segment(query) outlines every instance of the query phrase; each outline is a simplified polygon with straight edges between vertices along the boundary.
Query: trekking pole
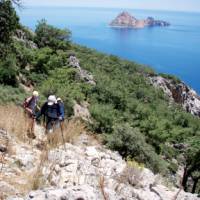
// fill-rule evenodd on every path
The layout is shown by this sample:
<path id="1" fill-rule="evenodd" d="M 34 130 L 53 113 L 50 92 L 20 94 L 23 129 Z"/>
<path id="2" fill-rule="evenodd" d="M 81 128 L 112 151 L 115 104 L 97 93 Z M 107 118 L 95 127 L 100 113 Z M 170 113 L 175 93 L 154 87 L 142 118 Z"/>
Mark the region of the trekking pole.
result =
<path id="1" fill-rule="evenodd" d="M 66 153 L 65 141 L 63 131 L 63 125 L 62 127 L 63 123 L 63 122 L 60 121 L 59 124 L 60 122 L 61 135 L 62 135 L 63 143 L 63 145 Z"/>

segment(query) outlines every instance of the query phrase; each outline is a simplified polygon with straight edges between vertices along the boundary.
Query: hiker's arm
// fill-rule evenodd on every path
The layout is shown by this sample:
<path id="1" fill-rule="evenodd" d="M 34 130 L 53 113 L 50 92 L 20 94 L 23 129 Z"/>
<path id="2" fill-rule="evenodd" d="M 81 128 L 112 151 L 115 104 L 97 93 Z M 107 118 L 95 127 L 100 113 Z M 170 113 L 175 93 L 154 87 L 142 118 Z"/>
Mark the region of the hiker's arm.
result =
<path id="1" fill-rule="evenodd" d="M 38 119 L 45 113 L 46 103 L 44 104 L 43 105 L 40 110 L 36 115 L 36 119 Z"/>
<path id="2" fill-rule="evenodd" d="M 36 107 L 38 110 L 42 110 L 41 109 L 39 105 L 36 105 Z"/>
<path id="3" fill-rule="evenodd" d="M 63 105 L 59 105 L 59 118 L 62 120 L 64 120 L 65 115 L 64 112 L 64 106 Z"/>

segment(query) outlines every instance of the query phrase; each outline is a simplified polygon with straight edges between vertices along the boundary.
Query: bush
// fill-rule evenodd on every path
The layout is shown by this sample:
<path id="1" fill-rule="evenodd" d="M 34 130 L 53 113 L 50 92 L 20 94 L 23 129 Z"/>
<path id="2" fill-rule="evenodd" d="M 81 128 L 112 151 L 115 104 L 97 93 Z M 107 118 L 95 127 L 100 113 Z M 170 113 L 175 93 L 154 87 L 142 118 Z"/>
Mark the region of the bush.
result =
<path id="1" fill-rule="evenodd" d="M 173 84 L 177 84 L 181 83 L 181 80 L 177 77 L 173 75 L 165 74 L 164 73 L 160 73 L 159 75 L 167 79 L 172 80 Z"/>
<path id="2" fill-rule="evenodd" d="M 36 34 L 35 41 L 40 48 L 45 47 L 50 47 L 55 50 L 60 49 L 61 49 L 65 50 L 69 48 L 69 43 L 71 35 L 71 33 L 69 30 L 65 29 L 59 29 L 47 24 L 46 20 L 42 19 L 44 20 L 39 21 L 35 31 Z"/>
<path id="3" fill-rule="evenodd" d="M 34 51 L 31 49 L 26 47 L 24 43 L 22 42 L 14 41 L 13 48 L 13 52 L 16 56 L 18 66 L 22 69 L 23 69 L 28 65 L 33 62 L 34 56 Z"/>
<path id="4" fill-rule="evenodd" d="M 106 139 L 107 145 L 111 149 L 119 151 L 119 152 L 124 158 L 129 157 L 133 158 L 138 162 L 143 163 L 155 172 L 161 172 L 163 173 L 167 171 L 167 168 L 163 160 L 156 154 L 154 150 L 150 145 L 146 143 L 144 136 L 142 135 L 138 129 L 130 127 L 128 124 L 119 124 L 114 127 L 114 129 L 113 134 L 109 135 L 106 135 Z"/>
<path id="5" fill-rule="evenodd" d="M 36 51 L 34 57 L 35 57 L 33 62 L 34 70 L 35 72 L 40 73 L 48 74 L 50 69 L 49 70 L 49 66 L 46 64 L 48 63 L 53 52 L 52 51 L 49 47 L 44 47 L 46 48 L 42 48 Z"/>
<path id="6" fill-rule="evenodd" d="M 17 77 L 17 71 L 16 60 L 14 56 L 12 55 L 8 55 L 8 56 L 5 60 L 4 62 L 0 62 L 0 84 L 4 84 L 7 85 L 16 86 L 17 84 L 17 80 L 16 75 Z"/>
<path id="7" fill-rule="evenodd" d="M 25 91 L 24 93 L 23 89 L 19 88 L 14 88 L 10 86 L 0 85 L 0 104 L 4 105 L 10 103 L 15 103 L 19 105 L 23 105 L 22 104 L 26 96 Z"/>
<path id="8" fill-rule="evenodd" d="M 95 132 L 100 133 L 111 133 L 112 131 L 113 123 L 115 122 L 117 113 L 113 108 L 112 105 L 106 104 L 95 104 L 91 106 L 90 111 L 92 118 L 93 116 L 94 121 L 92 125 L 92 128 Z"/>
<path id="9" fill-rule="evenodd" d="M 50 94 L 54 94 L 57 96 L 61 97 L 64 102 L 69 116 L 73 114 L 73 105 L 74 100 L 78 102 L 81 102 L 85 100 L 85 96 L 82 91 L 82 88 L 84 88 L 84 83 L 81 83 L 76 80 L 76 73 L 77 73 L 76 69 L 70 68 L 57 68 L 59 69 L 52 70 L 47 79 L 42 83 L 40 87 L 40 91 L 47 97 Z"/>

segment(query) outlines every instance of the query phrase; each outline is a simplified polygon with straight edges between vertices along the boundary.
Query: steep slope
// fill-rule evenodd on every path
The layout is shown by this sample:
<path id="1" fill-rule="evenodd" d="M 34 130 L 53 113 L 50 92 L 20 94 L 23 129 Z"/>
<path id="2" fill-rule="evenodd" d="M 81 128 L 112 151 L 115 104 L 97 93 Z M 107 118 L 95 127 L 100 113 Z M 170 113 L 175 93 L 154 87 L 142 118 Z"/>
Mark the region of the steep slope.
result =
<path id="1" fill-rule="evenodd" d="M 177 188 L 170 188 L 163 185 L 164 181 L 160 176 L 156 176 L 149 170 L 132 161 L 125 162 L 118 153 L 110 151 L 100 144 L 93 136 L 83 133 L 74 140 L 73 144 L 68 143 L 60 145 L 54 148 L 46 149 L 41 149 L 41 138 L 45 143 L 46 139 L 44 131 L 41 127 L 37 126 L 36 131 L 37 138 L 33 141 L 27 142 L 21 142 L 16 138 L 1 130 L 1 135 L 4 135 L 12 146 L 12 152 L 5 152 L 4 157 L 4 164 L 2 164 L 0 185 L 1 197 L 9 200 L 36 199 L 34 200 L 51 199 L 77 199 L 90 200 L 94 199 L 103 200 L 115 200 L 119 199 L 146 200 L 175 199 L 180 200 L 184 199 L 191 200 L 195 200 L 200 199 L 193 195 L 182 191 Z M 22 196 L 28 192 L 24 197 Z"/>
<path id="2" fill-rule="evenodd" d="M 157 77 L 157 74 L 150 68 L 136 63 L 121 59 L 112 55 L 108 55 L 74 44 L 70 40 L 71 32 L 66 29 L 59 29 L 50 25 L 44 20 L 39 21 L 34 33 L 21 26 L 18 22 L 19 20 L 13 7 L 10 1 L 1 1 L 6 7 L 0 7 L 1 10 L 13 13 L 13 15 L 5 15 L 4 22 L 8 22 L 11 29 L 7 31 L 7 23 L 3 23 L 4 38 L 0 38 L 0 72 L 0 103 L 10 105 L 1 107 L 0 118 L 0 128 L 7 130 L 10 134 L 14 133 L 20 135 L 26 131 L 22 126 L 25 122 L 19 118 L 21 112 L 18 108 L 13 110 L 9 103 L 22 104 L 25 97 L 29 96 L 33 89 L 39 90 L 40 96 L 40 106 L 45 101 L 49 94 L 54 94 L 62 98 L 66 109 L 66 118 L 71 118 L 74 114 L 78 116 L 84 114 L 87 121 L 87 128 L 94 133 L 101 135 L 106 146 L 113 150 L 118 152 L 125 160 L 133 159 L 140 163 L 143 163 L 155 173 L 160 173 L 172 180 L 179 168 L 185 166 L 185 170 L 183 182 L 183 186 L 186 191 L 200 193 L 200 168 L 199 170 L 200 162 L 199 158 L 200 152 L 200 127 L 199 118 L 185 112 L 180 105 L 175 103 L 160 89 L 154 87 L 148 77 Z M 182 98 L 181 92 L 184 88 L 178 87 L 179 93 L 173 92 L 176 85 L 172 84 L 170 80 L 166 80 L 171 88 L 170 92 L 177 102 Z M 192 104 L 192 96 L 186 93 L 188 103 Z M 38 147 L 45 148 L 41 143 Z M 12 21 L 16 22 L 14 28 Z M 154 19 L 149 18 L 149 23 Z"/>
<path id="3" fill-rule="evenodd" d="M 180 104 L 186 111 L 196 116 L 200 117 L 200 98 L 195 91 L 184 83 L 180 81 L 177 84 L 173 79 L 167 78 L 165 78 L 161 76 L 153 76 L 155 77 L 150 77 L 150 78 L 152 85 L 156 87 L 157 88 L 161 88 L 165 94 L 169 97 L 169 99 L 176 103 Z"/>

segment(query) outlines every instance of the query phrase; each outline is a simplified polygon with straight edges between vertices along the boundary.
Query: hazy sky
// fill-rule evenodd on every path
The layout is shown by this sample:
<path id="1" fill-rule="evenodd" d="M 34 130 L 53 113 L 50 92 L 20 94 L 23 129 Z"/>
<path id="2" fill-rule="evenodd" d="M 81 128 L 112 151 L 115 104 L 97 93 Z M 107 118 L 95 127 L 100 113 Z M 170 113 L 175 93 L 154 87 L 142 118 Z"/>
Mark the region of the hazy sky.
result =
<path id="1" fill-rule="evenodd" d="M 170 10 L 174 10 L 195 11 L 200 11 L 200 0 L 23 0 L 25 4 L 25 6 L 63 6 L 84 7 L 103 7 L 108 8 L 112 7 L 123 8 L 130 8 L 151 9 L 155 9 Z"/>

